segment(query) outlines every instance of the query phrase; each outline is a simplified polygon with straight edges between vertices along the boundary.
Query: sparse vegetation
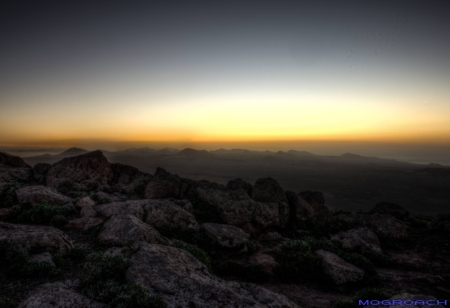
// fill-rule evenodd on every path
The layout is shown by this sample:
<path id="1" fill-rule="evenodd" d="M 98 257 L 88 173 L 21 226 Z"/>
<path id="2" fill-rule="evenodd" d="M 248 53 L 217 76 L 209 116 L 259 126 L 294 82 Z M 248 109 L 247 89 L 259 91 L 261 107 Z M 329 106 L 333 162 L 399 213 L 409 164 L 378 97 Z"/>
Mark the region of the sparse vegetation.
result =
<path id="1" fill-rule="evenodd" d="M 257 246 L 255 241 L 248 241 L 246 244 L 246 245 L 248 252 L 248 253 L 252 254 L 250 253 L 255 253 L 257 250 Z"/>
<path id="2" fill-rule="evenodd" d="M 59 274 L 59 271 L 55 268 L 47 263 L 44 262 L 40 263 L 30 261 L 28 252 L 22 249 L 16 247 L 7 240 L 0 240 L 0 271 L 7 276 L 31 277 L 53 277 Z"/>
<path id="3" fill-rule="evenodd" d="M 313 252 L 322 249 L 336 254 L 344 260 L 364 270 L 365 271 L 364 282 L 369 285 L 378 283 L 381 279 L 377 272 L 375 267 L 369 259 L 357 253 L 349 253 L 342 250 L 338 242 L 334 242 L 324 238 L 318 239 L 311 237 L 307 237 L 301 240 L 295 240 L 284 243 L 279 250 L 273 253 L 279 265 L 277 269 L 277 274 L 280 278 L 290 280 L 305 279 L 329 283 L 330 281 L 323 272 L 321 264 L 321 258 Z"/>
<path id="4" fill-rule="evenodd" d="M 91 254 L 87 258 L 87 262 L 85 266 L 86 273 L 80 282 L 80 286 L 82 293 L 96 300 L 107 303 L 110 307 L 125 308 L 160 308 L 167 307 L 162 297 L 150 295 L 147 289 L 140 285 L 136 284 L 127 284 L 125 280 L 125 274 L 127 269 L 130 265 L 130 261 L 120 254 L 107 256 L 100 252 Z"/>
<path id="5" fill-rule="evenodd" d="M 71 209 L 67 207 L 56 206 L 44 203 L 31 207 L 24 208 L 18 219 L 21 222 L 39 224 L 48 225 L 52 225 L 57 227 L 61 227 L 65 224 L 67 220 L 67 216 L 71 213 Z"/>
<path id="6" fill-rule="evenodd" d="M 17 306 L 17 305 L 12 299 L 4 297 L 0 297 L 0 307 L 3 308 L 16 308 Z"/>
<path id="7" fill-rule="evenodd" d="M 0 192 L 0 208 L 5 208 L 13 206 L 17 204 L 18 204 L 17 196 L 16 195 L 15 191 L 21 187 L 23 186 L 19 183 L 15 182 L 10 182 L 3 186 Z"/>
<path id="8" fill-rule="evenodd" d="M 184 250 L 190 253 L 202 263 L 211 271 L 211 266 L 210 259 L 207 253 L 195 245 L 187 244 L 180 241 L 175 241 L 173 246 Z"/>

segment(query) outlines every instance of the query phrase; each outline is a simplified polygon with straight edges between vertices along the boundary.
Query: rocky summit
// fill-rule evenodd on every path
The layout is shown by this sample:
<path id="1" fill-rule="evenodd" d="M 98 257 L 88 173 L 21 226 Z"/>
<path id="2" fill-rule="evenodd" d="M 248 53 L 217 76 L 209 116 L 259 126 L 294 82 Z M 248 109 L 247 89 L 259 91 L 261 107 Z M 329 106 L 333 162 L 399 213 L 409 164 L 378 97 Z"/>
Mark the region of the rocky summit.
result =
<path id="1" fill-rule="evenodd" d="M 226 185 L 183 178 L 160 167 L 154 174 L 148 174 L 130 166 L 109 162 L 101 151 L 83 152 L 76 156 L 62 156 L 58 163 L 29 166 L 20 158 L 0 152 L 0 307 L 57 308 L 113 307 L 230 308 L 358 307 L 358 300 L 387 301 L 400 300 L 444 300 L 450 296 L 450 213 L 431 217 L 410 213 L 400 205 L 389 200 L 381 200 L 370 209 L 356 213 L 329 210 L 324 193 L 306 187 L 285 191 L 276 179 L 269 177 L 257 179 L 253 184 L 239 178 L 229 180 Z"/>

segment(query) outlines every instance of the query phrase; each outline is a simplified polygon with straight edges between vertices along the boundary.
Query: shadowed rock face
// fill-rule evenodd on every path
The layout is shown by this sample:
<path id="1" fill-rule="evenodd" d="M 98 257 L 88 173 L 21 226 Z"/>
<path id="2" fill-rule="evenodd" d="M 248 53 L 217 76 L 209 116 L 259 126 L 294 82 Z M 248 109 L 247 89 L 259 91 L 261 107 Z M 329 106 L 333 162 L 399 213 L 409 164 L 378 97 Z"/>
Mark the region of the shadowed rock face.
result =
<path id="1" fill-rule="evenodd" d="M 297 194 L 294 192 L 290 191 L 286 191 L 286 193 L 285 194 L 289 202 L 291 218 L 296 222 L 308 219 L 314 216 L 314 210 L 308 202 L 307 202 Z"/>
<path id="2" fill-rule="evenodd" d="M 101 151 L 96 151 L 74 157 L 66 158 L 57 163 L 52 166 L 47 175 L 47 186 L 57 187 L 63 181 L 71 180 L 83 184 L 84 181 L 88 186 L 92 186 L 92 182 L 97 182 L 101 185 L 107 185 L 112 182 L 114 175 L 111 167 L 107 160 L 103 155 Z"/>
<path id="3" fill-rule="evenodd" d="M 179 198 L 180 196 L 181 181 L 178 176 L 172 174 L 161 168 L 157 168 L 153 178 L 147 185 L 145 192 L 145 197 L 151 199 L 174 198 Z"/>
<path id="4" fill-rule="evenodd" d="M 432 230 L 434 230 L 445 231 L 450 232 L 450 213 L 446 214 L 437 215 L 428 225 L 428 228 Z"/>
<path id="5" fill-rule="evenodd" d="M 5 223 L 0 222 L 0 240 L 9 240 L 14 245 L 19 248 L 27 250 L 44 248 L 48 251 L 62 251 L 69 250 L 74 246 L 66 234 L 60 230 L 52 227 L 42 226 L 37 226 L 21 225 Z"/>
<path id="6" fill-rule="evenodd" d="M 263 202 L 282 202 L 289 203 L 286 197 L 283 189 L 277 181 L 271 178 L 263 178 L 257 180 L 254 185 L 251 197 L 256 201 Z"/>
<path id="7" fill-rule="evenodd" d="M 225 224 L 204 223 L 202 225 L 202 229 L 208 238 L 222 247 L 229 248 L 241 247 L 249 240 L 250 236 L 242 230 L 234 226 L 224 225 Z"/>
<path id="8" fill-rule="evenodd" d="M 239 178 L 238 179 L 232 180 L 229 181 L 226 186 L 226 189 L 231 190 L 236 190 L 240 189 L 245 191 L 249 196 L 252 196 L 252 192 L 253 188 L 251 184 L 246 182 Z"/>
<path id="9" fill-rule="evenodd" d="M 70 288 L 60 282 L 43 284 L 31 292 L 28 296 L 19 306 L 19 308 L 88 308 L 107 308 L 107 305 L 94 301 Z"/>
<path id="10" fill-rule="evenodd" d="M 98 237 L 99 242 L 104 245 L 121 246 L 133 245 L 136 242 L 141 242 L 154 243 L 167 244 L 167 241 L 161 236 L 159 232 L 149 225 L 141 221 L 133 215 L 120 215 L 112 217 L 107 221 Z"/>
<path id="11" fill-rule="evenodd" d="M 311 205 L 316 215 L 331 215 L 331 213 L 329 209 L 325 206 L 325 201 L 324 197 L 322 193 L 317 191 L 304 191 L 299 193 L 299 196 L 304 199 L 307 203 Z"/>
<path id="12" fill-rule="evenodd" d="M 52 166 L 51 164 L 43 163 L 39 163 L 35 165 L 34 165 L 32 169 L 33 176 L 35 180 L 42 184 L 46 183 L 46 179 L 48 171 L 50 170 Z"/>
<path id="13" fill-rule="evenodd" d="M 0 153 L 0 190 L 5 183 L 13 181 L 22 182 L 20 183 L 28 182 L 32 177 L 32 171 L 31 167 L 24 162 L 22 158 L 14 156 L 1 152 Z"/>
<path id="14" fill-rule="evenodd" d="M 3 152 L 0 152 L 0 167 L 9 167 L 18 168 L 22 167 L 27 168 L 32 168 L 27 164 L 26 164 L 22 158 L 15 156 L 13 156 Z"/>
<path id="15" fill-rule="evenodd" d="M 68 203 L 72 201 L 72 199 L 65 196 L 56 191 L 56 189 L 45 186 L 39 185 L 37 186 L 26 186 L 16 190 L 16 194 L 18 201 L 22 204 L 29 203 L 35 205 L 42 203 L 46 203 L 50 205 L 63 205 Z"/>
<path id="16" fill-rule="evenodd" d="M 401 206 L 396 204 L 385 202 L 381 202 L 376 204 L 374 208 L 373 208 L 367 213 L 370 214 L 388 214 L 393 216 L 398 219 L 403 220 L 407 219 L 409 217 L 410 213 Z"/>
<path id="17" fill-rule="evenodd" d="M 298 307 L 294 303 L 290 302 L 285 296 L 277 294 L 252 284 L 227 281 L 222 280 L 210 274 L 205 266 L 188 252 L 172 247 L 150 244 L 142 244 L 138 252 L 131 257 L 131 265 L 126 272 L 126 278 L 129 283 L 140 283 L 149 289 L 151 294 L 157 294 L 163 297 L 169 308 L 186 307 L 208 308 L 213 307 L 254 307 L 283 308 Z"/>

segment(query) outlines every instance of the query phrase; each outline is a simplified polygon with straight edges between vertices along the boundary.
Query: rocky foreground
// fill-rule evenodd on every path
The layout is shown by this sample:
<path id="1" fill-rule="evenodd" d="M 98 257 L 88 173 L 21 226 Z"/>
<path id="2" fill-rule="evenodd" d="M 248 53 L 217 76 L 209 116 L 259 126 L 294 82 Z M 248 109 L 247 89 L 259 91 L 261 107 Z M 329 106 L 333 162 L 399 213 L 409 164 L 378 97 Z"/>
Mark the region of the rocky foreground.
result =
<path id="1" fill-rule="evenodd" d="M 54 164 L 36 164 L 32 169 L 20 158 L 0 153 L 0 307 L 217 307 L 358 307 L 358 299 L 385 300 L 390 298 L 443 300 L 450 298 L 450 214 L 433 217 L 414 216 L 399 205 L 381 201 L 366 213 L 330 212 L 321 193 L 311 191 L 287 192 L 272 178 L 259 179 L 252 185 L 240 179 L 230 180 L 226 186 L 210 182 L 185 179 L 158 168 L 153 176 L 130 166 L 109 163 L 100 150 L 79 156 L 66 158 Z"/>

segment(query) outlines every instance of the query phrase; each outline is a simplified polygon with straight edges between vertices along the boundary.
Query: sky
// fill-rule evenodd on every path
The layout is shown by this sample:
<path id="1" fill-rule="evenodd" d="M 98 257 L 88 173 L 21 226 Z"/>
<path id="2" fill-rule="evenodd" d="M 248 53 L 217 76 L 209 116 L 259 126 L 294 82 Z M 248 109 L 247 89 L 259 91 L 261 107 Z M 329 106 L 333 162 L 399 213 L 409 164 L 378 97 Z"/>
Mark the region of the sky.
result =
<path id="1" fill-rule="evenodd" d="M 426 154 L 450 158 L 450 3 L 444 0 L 422 1 L 308 1 L 72 1 L 9 1 L 0 14 L 0 148 L 84 147 L 115 149 L 137 146 L 189 146 L 199 148 L 315 149 L 320 152 L 345 151 L 382 156 L 415 152 L 418 159 Z"/>

